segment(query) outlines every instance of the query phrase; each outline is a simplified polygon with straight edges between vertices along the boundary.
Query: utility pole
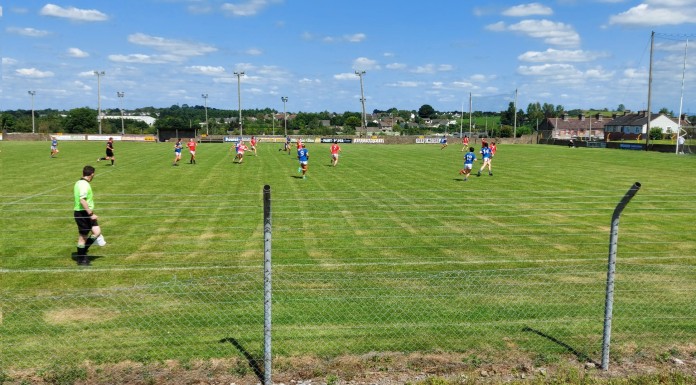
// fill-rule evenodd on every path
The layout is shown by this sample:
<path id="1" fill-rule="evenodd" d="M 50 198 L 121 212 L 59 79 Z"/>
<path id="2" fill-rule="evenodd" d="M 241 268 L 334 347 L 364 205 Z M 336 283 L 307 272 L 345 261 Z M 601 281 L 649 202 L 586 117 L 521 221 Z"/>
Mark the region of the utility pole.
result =
<path id="1" fill-rule="evenodd" d="M 124 113 L 122 105 L 122 100 L 125 94 L 124 92 L 117 92 L 117 96 L 119 99 L 119 103 L 121 115 L 122 131 L 121 135 L 125 135 L 124 117 Z"/>
<path id="2" fill-rule="evenodd" d="M 363 76 L 367 72 L 363 71 L 355 71 L 355 73 L 360 79 L 361 92 L 361 96 L 360 100 L 362 104 L 362 114 L 363 128 L 366 128 L 367 126 L 365 107 L 364 89 L 363 86 Z"/>
<path id="3" fill-rule="evenodd" d="M 287 138 L 287 119 L 286 104 L 288 100 L 288 97 L 281 97 L 282 102 L 283 100 L 284 108 L 284 123 L 285 135 Z"/>
<path id="4" fill-rule="evenodd" d="M 518 91 L 516 88 L 515 92 L 514 105 L 514 123 L 513 138 L 513 142 L 516 138 L 517 118 L 517 103 Z"/>
<path id="5" fill-rule="evenodd" d="M 210 135 L 209 134 L 209 130 L 208 127 L 209 125 L 207 109 L 207 102 L 208 94 L 202 94 L 203 99 L 204 97 L 205 112 L 206 130 L 206 136 Z"/>
<path id="6" fill-rule="evenodd" d="M 35 122 L 34 103 L 34 97 L 36 93 L 36 91 L 28 91 L 28 95 L 29 93 L 31 96 L 32 104 L 31 102 L 32 108 L 32 133 L 35 133 Z"/>
<path id="7" fill-rule="evenodd" d="M 241 108 L 241 90 L 240 86 L 241 82 L 241 76 L 245 76 L 245 72 L 241 71 L 242 72 L 234 72 L 234 75 L 236 75 L 238 80 L 238 101 L 239 117 L 240 137 L 244 136 L 243 135 L 242 111 Z"/>
<path id="8" fill-rule="evenodd" d="M 101 105 L 100 100 L 101 102 L 100 93 L 100 81 L 101 77 L 105 75 L 105 71 L 95 71 L 97 70 L 93 71 L 94 75 L 96 75 L 98 80 L 98 113 L 97 117 L 99 130 L 99 134 L 102 134 L 102 129 L 101 110 Z"/>
<path id="9" fill-rule="evenodd" d="M 645 150 L 649 151 L 648 145 L 649 146 L 651 123 L 651 96 L 652 84 L 653 76 L 652 78 L 653 59 L 654 39 L 655 33 L 653 30 L 651 33 L 650 57 L 649 66 L 648 94 L 647 110 L 646 117 L 647 115 L 646 136 L 646 146 Z"/>

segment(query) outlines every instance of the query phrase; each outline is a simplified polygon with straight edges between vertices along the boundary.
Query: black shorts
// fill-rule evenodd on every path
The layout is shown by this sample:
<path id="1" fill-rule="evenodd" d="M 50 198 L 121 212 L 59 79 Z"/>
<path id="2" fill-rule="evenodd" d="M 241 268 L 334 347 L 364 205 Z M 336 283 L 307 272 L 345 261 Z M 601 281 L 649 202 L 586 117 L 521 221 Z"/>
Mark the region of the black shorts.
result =
<path id="1" fill-rule="evenodd" d="M 81 235 L 85 235 L 89 234 L 93 226 L 99 226 L 97 220 L 92 220 L 85 209 L 80 211 L 74 211 L 74 215 L 75 221 L 77 225 L 79 234 Z"/>
<path id="2" fill-rule="evenodd" d="M 106 151 L 106 157 L 113 157 L 114 155 L 113 151 L 108 149 Z"/>

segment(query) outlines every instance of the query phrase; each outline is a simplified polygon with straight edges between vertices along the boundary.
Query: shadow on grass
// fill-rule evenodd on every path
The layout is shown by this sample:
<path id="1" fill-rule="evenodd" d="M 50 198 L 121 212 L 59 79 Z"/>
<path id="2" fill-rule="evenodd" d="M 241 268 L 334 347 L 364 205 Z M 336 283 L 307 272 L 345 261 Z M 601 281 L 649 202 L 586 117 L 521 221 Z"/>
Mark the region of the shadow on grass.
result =
<path id="1" fill-rule="evenodd" d="M 556 338 L 541 331 L 528 327 L 524 327 L 521 331 L 527 332 L 531 332 L 547 339 L 561 346 L 577 357 L 579 361 L 584 362 L 588 362 L 592 363 L 599 368 L 600 365 L 589 357 L 588 355 L 577 350 L 573 347 L 564 342 L 559 340 Z"/>
<path id="2" fill-rule="evenodd" d="M 98 258 L 103 258 L 103 256 L 93 255 L 88 255 L 87 257 L 90 263 L 95 260 L 100 259 Z M 71 255 L 71 259 L 76 262 L 78 261 L 78 257 L 76 252 L 73 252 Z"/>
<path id="3" fill-rule="evenodd" d="M 253 371 L 257 378 L 263 383 L 264 381 L 264 375 L 262 370 L 260 366 L 259 367 L 259 362 L 262 362 L 262 359 L 258 359 L 253 356 L 234 338 L 228 337 L 229 338 L 224 338 L 219 341 L 221 343 L 229 343 L 233 345 L 244 357 L 246 359 L 249 366 Z"/>

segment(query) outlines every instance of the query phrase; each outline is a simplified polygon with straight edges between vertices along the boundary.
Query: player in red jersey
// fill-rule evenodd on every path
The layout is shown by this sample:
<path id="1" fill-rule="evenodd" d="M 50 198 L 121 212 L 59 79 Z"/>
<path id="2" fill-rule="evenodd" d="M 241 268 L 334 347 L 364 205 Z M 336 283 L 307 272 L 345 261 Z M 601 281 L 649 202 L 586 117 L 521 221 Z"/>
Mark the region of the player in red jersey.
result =
<path id="1" fill-rule="evenodd" d="M 191 138 L 187 144 L 191 157 L 189 163 L 192 164 L 196 164 L 195 156 L 196 154 L 196 148 L 197 144 L 193 137 Z"/>
<path id="2" fill-rule="evenodd" d="M 334 168 L 336 166 L 338 162 L 339 154 L 341 150 L 340 146 L 338 145 L 338 141 L 334 140 L 334 141 L 330 148 L 331 157 L 332 165 Z"/>
<path id="3" fill-rule="evenodd" d="M 240 164 L 243 162 L 244 152 L 248 150 L 248 148 L 244 143 L 244 142 L 240 140 L 236 146 L 235 145 L 236 153 L 235 159 L 233 162 Z"/>
<path id="4" fill-rule="evenodd" d="M 255 156 L 257 156 L 257 148 L 256 150 L 257 139 L 254 137 L 256 136 L 252 136 L 250 140 L 251 149 L 254 153 Z"/>
<path id="5" fill-rule="evenodd" d="M 467 150 L 468 150 L 469 146 L 469 137 L 465 135 L 462 140 L 462 143 L 463 147 L 461 151 L 463 152 Z"/>

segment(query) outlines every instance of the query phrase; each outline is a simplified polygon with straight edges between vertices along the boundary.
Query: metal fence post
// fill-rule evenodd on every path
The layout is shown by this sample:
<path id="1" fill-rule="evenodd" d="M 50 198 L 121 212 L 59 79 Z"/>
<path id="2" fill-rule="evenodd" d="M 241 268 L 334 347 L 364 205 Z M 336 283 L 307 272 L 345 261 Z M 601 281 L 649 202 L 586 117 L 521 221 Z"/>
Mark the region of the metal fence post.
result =
<path id="1" fill-rule="evenodd" d="M 618 235 L 619 218 L 624 208 L 637 192 L 641 186 L 640 182 L 635 182 L 627 192 L 616 207 L 613 213 L 610 234 L 609 254 L 608 261 L 605 309 L 604 326 L 602 348 L 602 362 L 601 364 L 602 370 L 608 370 L 611 333 L 611 327 L 613 308 L 614 284 L 614 279 L 616 267 L 616 258 Z"/>
<path id="2" fill-rule="evenodd" d="M 271 220 L 271 194 L 269 185 L 265 185 L 263 191 L 264 228 L 264 385 L 272 385 L 272 378 L 271 374 L 272 370 L 271 329 L 272 322 L 271 313 L 271 305 L 272 299 L 271 280 L 272 276 L 271 271 L 271 235 L 272 231 Z"/>

